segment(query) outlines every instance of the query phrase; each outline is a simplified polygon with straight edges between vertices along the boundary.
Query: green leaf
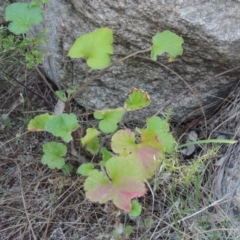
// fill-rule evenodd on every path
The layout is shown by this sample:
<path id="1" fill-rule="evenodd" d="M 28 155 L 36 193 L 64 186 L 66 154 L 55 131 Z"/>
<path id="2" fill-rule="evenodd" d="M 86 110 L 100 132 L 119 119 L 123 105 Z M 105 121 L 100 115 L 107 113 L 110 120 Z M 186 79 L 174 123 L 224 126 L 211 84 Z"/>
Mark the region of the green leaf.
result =
<path id="1" fill-rule="evenodd" d="M 169 132 L 170 128 L 169 129 L 169 124 L 166 120 L 161 118 L 157 116 L 153 116 L 149 118 L 147 118 L 147 129 L 155 132 Z"/>
<path id="2" fill-rule="evenodd" d="M 41 163 L 48 165 L 49 168 L 52 169 L 56 169 L 54 168 L 61 169 L 65 165 L 65 161 L 63 157 L 62 159 L 62 156 L 65 156 L 67 152 L 67 149 L 65 145 L 61 143 L 53 142 L 43 143 L 43 150 L 44 154 L 41 161 L 43 162 Z"/>
<path id="3" fill-rule="evenodd" d="M 61 170 L 63 171 L 64 175 L 70 175 L 70 174 L 73 170 L 73 165 L 69 164 L 65 164 L 62 168 Z"/>
<path id="4" fill-rule="evenodd" d="M 129 98 L 130 99 L 126 101 L 124 105 L 124 108 L 128 111 L 134 110 L 141 109 L 149 105 L 150 103 L 150 98 L 148 94 L 142 90 L 140 89 L 133 88 L 128 94 Z"/>
<path id="5" fill-rule="evenodd" d="M 164 148 L 164 152 L 169 153 L 170 153 L 174 150 L 174 146 L 176 143 L 174 138 L 172 134 L 167 132 L 164 132 L 157 134 L 158 138 L 158 140 L 163 144 Z"/>
<path id="6" fill-rule="evenodd" d="M 45 126 L 47 122 L 55 117 L 56 116 L 50 115 L 47 113 L 44 114 L 40 114 L 42 115 L 37 116 L 29 122 L 28 127 L 28 131 L 45 131 Z"/>
<path id="7" fill-rule="evenodd" d="M 75 131 L 79 126 L 78 123 L 78 121 L 75 114 L 68 114 L 64 113 L 60 115 L 59 115 L 52 119 L 47 122 L 45 126 L 46 131 L 50 132 L 51 133 L 55 136 L 60 137 L 66 142 L 70 142 L 72 139 L 71 132 Z"/>
<path id="8" fill-rule="evenodd" d="M 157 60 L 157 56 L 162 54 L 166 52 L 170 54 L 169 62 L 171 62 L 175 59 L 177 55 L 182 55 L 183 51 L 182 46 L 181 46 L 184 42 L 183 38 L 168 30 L 167 30 L 160 33 L 157 33 L 153 38 L 153 43 L 151 51 L 151 59 L 156 61 Z"/>
<path id="9" fill-rule="evenodd" d="M 162 143 L 164 147 L 164 151 L 169 153 L 173 151 L 175 143 L 175 140 L 173 136 L 169 131 L 170 130 L 168 122 L 166 120 L 156 116 L 152 116 L 152 117 L 147 119 L 147 129 L 151 131 L 154 131 L 157 135 L 158 140 Z"/>
<path id="10" fill-rule="evenodd" d="M 110 58 L 110 54 L 113 54 L 113 45 L 112 47 L 113 39 L 113 35 L 112 30 L 111 30 L 107 28 L 100 28 L 90 33 L 80 36 L 74 43 L 67 54 L 72 58 L 78 58 L 85 57 L 87 60 L 87 64 L 90 68 L 95 69 L 100 69 L 105 68 L 110 65 L 111 60 Z"/>
<path id="11" fill-rule="evenodd" d="M 118 126 L 117 125 L 121 120 L 125 112 L 124 108 L 117 108 L 115 109 L 96 110 L 94 113 L 95 120 L 96 119 L 104 119 L 99 122 L 99 127 L 102 132 L 107 133 L 112 133 L 116 131 Z"/>
<path id="12" fill-rule="evenodd" d="M 91 163 L 83 163 L 85 164 L 81 164 L 81 166 L 77 169 L 77 173 L 84 176 L 89 176 L 94 169 L 94 165 Z"/>
<path id="13" fill-rule="evenodd" d="M 92 155 L 96 155 L 99 151 L 99 147 L 100 143 L 99 145 L 99 140 L 98 138 L 94 138 L 93 140 L 86 145 L 86 150 L 90 152 Z"/>
<path id="14" fill-rule="evenodd" d="M 102 147 L 100 151 L 102 155 L 102 161 L 100 163 L 101 166 L 105 166 L 108 160 L 113 156 L 111 152 L 109 151 L 104 147 Z"/>
<path id="15" fill-rule="evenodd" d="M 90 201 L 94 202 L 105 203 L 111 200 L 118 208 L 122 209 L 128 213 L 131 209 L 131 199 L 137 197 L 143 196 L 146 191 L 144 184 L 143 179 L 141 179 L 141 170 L 136 166 L 134 162 L 128 159 L 119 157 L 112 157 L 106 164 L 106 171 L 111 181 L 110 183 L 106 177 L 103 173 L 96 170 L 92 171 L 89 176 L 86 180 L 84 184 L 84 188 L 86 192 L 86 196 Z"/>
<path id="16" fill-rule="evenodd" d="M 86 134 L 82 139 L 81 137 L 81 142 L 83 147 L 89 143 L 94 139 L 100 134 L 100 132 L 94 128 L 89 128 L 86 130 Z"/>
<path id="17" fill-rule="evenodd" d="M 130 130 L 128 129 L 124 129 L 126 130 L 120 130 L 113 134 L 111 141 L 111 147 L 114 152 L 119 154 L 121 156 L 126 156 L 130 153 L 136 148 L 135 137 L 134 133 Z"/>
<path id="18" fill-rule="evenodd" d="M 169 132 L 169 126 L 168 121 L 157 116 L 151 116 L 153 117 L 147 119 L 147 127 L 146 129 L 142 129 L 136 128 L 136 130 L 140 133 L 142 138 L 144 142 L 151 142 L 153 147 L 154 147 L 154 142 L 162 146 L 161 149 L 165 152 L 172 152 L 176 143 L 172 133 Z M 158 143 L 154 140 L 154 136 L 157 136 L 157 138 L 159 142 Z M 155 141 L 151 141 L 148 139 L 146 139 L 150 137 Z"/>
<path id="19" fill-rule="evenodd" d="M 62 91 L 55 91 L 55 92 L 57 96 L 62 102 L 66 102 L 67 100 L 66 94 Z"/>
<path id="20" fill-rule="evenodd" d="M 127 214 L 131 217 L 135 217 L 140 216 L 142 209 L 142 207 L 137 200 L 132 200 L 131 207 L 131 211 Z"/>
<path id="21" fill-rule="evenodd" d="M 11 22 L 8 27 L 10 32 L 11 31 L 15 34 L 20 34 L 25 33 L 30 30 L 31 25 L 40 23 L 41 22 L 43 18 L 41 10 L 39 7 L 30 7 L 29 4 L 25 3 L 14 3 L 9 5 L 6 9 L 5 18 L 6 21 L 11 21 Z"/>

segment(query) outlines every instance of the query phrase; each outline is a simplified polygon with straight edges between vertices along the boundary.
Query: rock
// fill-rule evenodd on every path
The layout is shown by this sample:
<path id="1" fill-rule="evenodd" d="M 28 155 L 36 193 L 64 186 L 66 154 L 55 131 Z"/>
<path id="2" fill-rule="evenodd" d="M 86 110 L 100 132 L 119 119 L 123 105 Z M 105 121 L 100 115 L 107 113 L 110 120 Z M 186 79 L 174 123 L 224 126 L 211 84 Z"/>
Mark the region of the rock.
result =
<path id="1" fill-rule="evenodd" d="M 76 0 L 51 0 L 45 10 L 45 24 L 48 31 L 49 42 L 47 48 L 49 56 L 45 58 L 44 63 L 45 70 L 51 79 L 55 79 L 62 86 L 66 87 L 72 84 L 82 85 L 86 80 L 86 66 L 83 60 L 71 60 L 67 55 L 69 49 L 77 37 L 101 27 L 110 27 L 114 33 L 114 41 L 115 55 L 111 58 L 115 60 L 139 50 L 148 49 L 151 45 L 152 36 L 164 30 L 171 30 L 184 38 L 185 42 L 183 46 L 184 50 L 183 56 L 177 57 L 173 63 L 167 63 L 168 55 L 160 56 L 158 60 L 164 66 L 144 58 L 135 57 L 113 67 L 95 81 L 77 97 L 79 103 L 91 109 L 100 108 L 106 108 L 122 106 L 128 91 L 133 87 L 140 88 L 148 92 L 152 100 L 152 104 L 144 112 L 145 116 L 150 116 L 158 112 L 162 113 L 168 107 L 173 108 L 173 118 L 179 121 L 185 118 L 192 118 L 202 113 L 199 107 L 201 103 L 207 113 L 212 111 L 214 103 L 225 97 L 239 78 L 239 70 L 208 81 L 199 85 L 203 81 L 212 77 L 237 65 L 240 59 L 240 37 L 238 12 L 240 5 L 239 1 L 227 0 L 200 1 L 183 0 L 141 1 L 136 0 L 128 1 L 110 1 L 106 0 L 100 1 L 94 0 L 90 1 Z M 88 77 L 95 75 L 98 71 L 90 71 Z M 149 58 L 151 53 L 140 55 Z"/>

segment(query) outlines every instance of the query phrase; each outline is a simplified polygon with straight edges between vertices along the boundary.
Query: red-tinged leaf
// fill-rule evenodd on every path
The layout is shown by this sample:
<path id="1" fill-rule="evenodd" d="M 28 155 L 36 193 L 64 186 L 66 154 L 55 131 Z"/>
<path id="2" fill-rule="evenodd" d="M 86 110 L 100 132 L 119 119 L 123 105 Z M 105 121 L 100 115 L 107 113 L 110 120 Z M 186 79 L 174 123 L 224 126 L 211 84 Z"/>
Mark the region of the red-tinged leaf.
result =
<path id="1" fill-rule="evenodd" d="M 137 147 L 133 153 L 128 156 L 129 159 L 132 159 L 132 161 L 138 161 L 139 166 L 141 166 L 142 172 L 142 178 L 146 179 L 151 178 L 154 174 L 159 165 L 160 164 L 159 159 L 161 155 L 161 151 L 153 148 L 144 144 L 145 143 L 140 143 L 142 144 L 138 144 Z M 137 163 L 134 164 L 137 165 Z"/>
<path id="2" fill-rule="evenodd" d="M 143 129 L 142 131 L 141 129 L 141 142 L 145 144 L 145 145 L 153 148 L 159 150 L 163 150 L 164 148 L 163 142 L 159 141 L 157 134 L 153 131 L 147 129 Z"/>
<path id="3" fill-rule="evenodd" d="M 92 171 L 90 175 L 86 180 L 84 187 L 88 199 L 94 202 L 105 203 L 110 200 L 119 208 L 127 212 L 131 211 L 131 201 L 133 198 L 142 196 L 145 194 L 146 190 L 142 177 L 141 168 L 135 165 L 134 161 L 130 159 L 125 158 L 121 157 L 112 157 L 106 164 L 106 169 L 111 182 L 109 182 L 102 172 L 96 170 Z"/>
<path id="4" fill-rule="evenodd" d="M 175 142 L 174 138 L 171 132 L 169 132 L 169 125 L 166 119 L 162 119 L 162 118 L 156 116 L 152 116 L 152 117 L 147 119 L 147 128 L 145 129 L 141 129 L 137 128 L 136 130 L 141 134 L 142 142 L 148 142 L 150 138 L 154 139 L 155 137 L 155 141 L 150 141 L 151 142 L 151 146 L 155 148 L 160 149 L 164 152 L 168 152 L 166 153 L 172 152 L 174 148 Z"/>
<path id="5" fill-rule="evenodd" d="M 114 152 L 119 154 L 120 156 L 124 156 L 130 159 L 134 162 L 135 166 L 140 166 L 142 170 L 141 174 L 143 179 L 150 178 L 153 176 L 155 171 L 158 166 L 158 160 L 164 148 L 163 144 L 159 140 L 155 132 L 147 129 L 140 130 L 141 136 L 141 143 L 137 144 L 135 142 L 135 137 L 134 133 L 127 129 L 125 130 L 120 130 L 115 133 L 112 137 L 111 147 Z"/>
<path id="6" fill-rule="evenodd" d="M 112 193 L 111 195 L 112 190 L 111 185 L 108 181 L 109 180 L 105 177 L 104 173 L 97 170 L 93 170 L 90 174 L 90 175 L 86 180 L 84 184 L 84 188 L 86 192 L 86 196 L 90 201 L 94 202 L 105 203 L 111 199 Z"/>
<path id="7" fill-rule="evenodd" d="M 139 181 L 135 179 L 131 179 L 129 176 L 129 178 L 125 178 L 122 182 L 122 183 L 117 189 L 113 189 L 116 191 L 113 191 L 113 201 L 116 206 L 121 209 L 127 212 L 131 211 L 131 200 L 136 197 L 140 197 L 144 195 L 146 191 L 145 187 L 143 182 L 139 182 Z"/>
<path id="8" fill-rule="evenodd" d="M 115 133 L 112 137 L 111 142 L 111 147 L 114 152 L 119 154 L 122 156 L 126 156 L 134 150 L 136 146 L 135 140 L 135 136 L 133 132 L 132 132 L 128 129 L 124 130 L 120 130 Z"/>

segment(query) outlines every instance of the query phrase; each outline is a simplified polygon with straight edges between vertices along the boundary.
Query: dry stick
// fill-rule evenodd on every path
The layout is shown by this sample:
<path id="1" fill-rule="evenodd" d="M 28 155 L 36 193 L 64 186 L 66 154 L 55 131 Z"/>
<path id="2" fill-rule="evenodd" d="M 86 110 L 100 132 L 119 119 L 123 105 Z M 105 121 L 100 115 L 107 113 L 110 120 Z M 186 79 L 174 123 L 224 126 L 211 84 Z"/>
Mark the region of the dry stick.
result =
<path id="1" fill-rule="evenodd" d="M 25 211 L 15 208 L 7 206 L 4 206 L 4 208 L 8 209 L 22 213 L 25 213 Z M 45 220 L 48 218 L 45 217 L 41 217 L 40 215 L 34 214 L 27 214 L 30 216 L 38 218 Z"/>
<path id="2" fill-rule="evenodd" d="M 2 72 L 6 75 L 11 78 L 19 84 L 25 88 L 29 91 L 33 93 L 41 98 L 50 105 L 52 104 L 46 99 L 42 96 L 36 92 L 29 88 L 25 85 L 15 78 L 11 76 L 3 70 L 1 69 Z"/>
<path id="3" fill-rule="evenodd" d="M 40 68 L 36 67 L 35 68 L 44 81 L 53 93 L 57 98 L 58 98 L 58 97 L 50 84 L 46 79 L 45 77 L 39 69 Z"/>
<path id="4" fill-rule="evenodd" d="M 222 198 L 205 207 L 198 211 L 179 220 L 177 222 L 179 223 L 188 219 L 192 217 L 201 213 L 202 212 L 203 212 L 209 208 L 216 205 L 216 204 L 220 203 L 224 203 L 229 201 L 232 199 L 228 199 L 224 201 L 222 201 L 230 195 L 231 194 L 228 194 L 226 195 Z"/>
<path id="5" fill-rule="evenodd" d="M 19 179 L 21 188 L 21 192 L 22 200 L 26 216 L 27 219 L 29 224 L 30 229 L 33 235 L 34 240 L 37 240 L 37 238 L 34 232 L 31 222 L 29 218 L 29 215 L 27 209 L 27 205 L 24 197 L 23 186 L 22 182 L 21 171 L 18 164 L 15 162 L 16 165 L 18 170 Z"/>
<path id="6" fill-rule="evenodd" d="M 1 233 L 5 231 L 10 230 L 13 228 L 18 228 L 18 230 L 19 232 L 20 229 L 19 228 L 21 228 L 25 227 L 25 224 L 21 223 L 23 224 L 18 224 L 5 228 L 0 230 L 0 234 Z"/>
<path id="7" fill-rule="evenodd" d="M 18 138 L 28 133 L 29 131 L 23 133 L 22 134 L 11 139 L 5 142 L 1 145 L 0 146 L 1 149 L 3 146 L 17 138 Z"/>

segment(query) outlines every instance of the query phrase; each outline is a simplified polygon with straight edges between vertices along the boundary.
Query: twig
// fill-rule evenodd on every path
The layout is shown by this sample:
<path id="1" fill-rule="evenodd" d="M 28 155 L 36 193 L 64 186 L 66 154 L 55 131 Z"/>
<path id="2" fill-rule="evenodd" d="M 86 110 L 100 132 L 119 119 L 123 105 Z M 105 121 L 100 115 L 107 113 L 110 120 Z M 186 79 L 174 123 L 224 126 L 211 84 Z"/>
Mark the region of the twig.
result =
<path id="1" fill-rule="evenodd" d="M 12 79 L 20 85 L 29 91 L 33 93 L 44 100 L 46 102 L 50 105 L 52 104 L 46 99 L 42 96 L 25 85 L 23 83 L 12 76 L 8 74 L 8 73 L 1 69 L 0 69 L 5 75 Z"/>
<path id="2" fill-rule="evenodd" d="M 39 69 L 40 68 L 36 67 L 35 68 L 46 84 L 57 98 L 58 98 L 58 97 L 50 84 L 46 79 L 45 77 Z"/>
<path id="3" fill-rule="evenodd" d="M 178 223 L 179 223 L 192 217 L 199 214 L 199 213 L 203 212 L 209 208 L 216 205 L 217 204 L 221 202 L 229 195 L 231 195 L 229 194 L 227 195 L 226 195 L 222 198 L 205 207 L 198 211 L 179 220 L 178 219 Z M 223 202 L 226 202 L 230 200 L 230 199 L 227 200 Z"/>

